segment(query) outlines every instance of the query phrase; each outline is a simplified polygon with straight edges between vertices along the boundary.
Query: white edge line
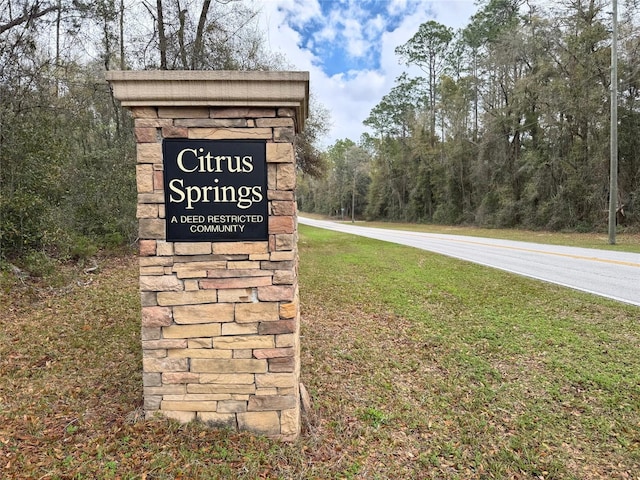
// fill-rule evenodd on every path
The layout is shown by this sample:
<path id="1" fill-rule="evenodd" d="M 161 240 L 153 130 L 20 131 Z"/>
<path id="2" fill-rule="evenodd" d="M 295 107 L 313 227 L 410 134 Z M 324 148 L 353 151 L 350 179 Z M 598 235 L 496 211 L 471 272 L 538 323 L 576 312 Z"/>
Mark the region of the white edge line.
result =
<path id="1" fill-rule="evenodd" d="M 427 251 L 431 253 L 456 259 L 476 264 L 533 279 L 546 283 L 557 285 L 570 289 L 587 293 L 600 297 L 606 298 L 635 306 L 640 306 L 640 302 L 635 301 L 598 292 L 584 288 L 578 287 L 560 282 L 551 280 L 533 275 L 519 272 L 518 271 L 502 267 L 498 267 L 494 265 L 458 256 L 443 253 L 410 245 L 400 243 L 389 240 L 385 240 L 371 236 L 362 234 L 334 229 L 329 227 L 325 227 L 317 225 L 302 223 L 308 226 L 335 231 L 342 233 L 360 236 L 384 242 L 403 245 L 403 246 L 420 250 Z"/>

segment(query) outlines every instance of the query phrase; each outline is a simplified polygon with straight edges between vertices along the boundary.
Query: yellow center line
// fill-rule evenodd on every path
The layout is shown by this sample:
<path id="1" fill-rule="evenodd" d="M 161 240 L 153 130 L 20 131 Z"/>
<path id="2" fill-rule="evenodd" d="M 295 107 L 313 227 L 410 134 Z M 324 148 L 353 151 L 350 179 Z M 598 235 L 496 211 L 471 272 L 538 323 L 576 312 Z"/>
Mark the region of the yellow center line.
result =
<path id="1" fill-rule="evenodd" d="M 454 242 L 472 244 L 497 248 L 501 248 L 532 253 L 539 253 L 574 259 L 593 261 L 604 263 L 620 265 L 640 268 L 640 263 L 608 259 L 596 257 L 591 257 L 571 254 L 532 249 L 527 248 L 492 244 L 475 241 L 462 240 L 458 239 L 447 239 Z"/>
<path id="2" fill-rule="evenodd" d="M 500 248 L 531 253 L 546 254 L 560 257 L 599 262 L 608 264 L 612 264 L 632 267 L 636 268 L 640 268 L 640 262 L 633 262 L 578 255 L 540 250 L 521 247 L 510 246 L 487 243 L 477 241 L 456 239 L 457 238 L 446 238 L 447 241 L 485 246 L 496 248 Z M 432 234 L 410 231 L 400 231 L 402 233 L 418 236 L 426 235 L 429 236 Z M 399 231 L 394 230 L 386 230 L 387 232 L 397 234 Z M 431 237 L 441 239 L 443 237 Z"/>

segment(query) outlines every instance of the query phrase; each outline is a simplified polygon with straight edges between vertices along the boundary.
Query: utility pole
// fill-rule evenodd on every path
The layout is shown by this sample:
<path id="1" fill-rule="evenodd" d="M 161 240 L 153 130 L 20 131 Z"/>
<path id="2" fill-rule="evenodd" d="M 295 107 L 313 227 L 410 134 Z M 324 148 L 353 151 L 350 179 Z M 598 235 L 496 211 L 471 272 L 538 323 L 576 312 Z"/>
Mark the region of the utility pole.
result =
<path id="1" fill-rule="evenodd" d="M 353 178 L 352 195 L 351 222 L 355 224 L 355 201 L 356 181 L 356 176 L 357 172 L 354 168 Z"/>
<path id="2" fill-rule="evenodd" d="M 617 72 L 617 25 L 618 21 L 617 4 L 617 0 L 612 0 L 613 4 L 612 25 L 611 66 L 611 74 L 610 127 L 610 186 L 608 227 L 609 235 L 609 244 L 614 245 L 616 242 L 616 228 L 618 185 L 618 150 L 617 127 L 618 77 Z"/>

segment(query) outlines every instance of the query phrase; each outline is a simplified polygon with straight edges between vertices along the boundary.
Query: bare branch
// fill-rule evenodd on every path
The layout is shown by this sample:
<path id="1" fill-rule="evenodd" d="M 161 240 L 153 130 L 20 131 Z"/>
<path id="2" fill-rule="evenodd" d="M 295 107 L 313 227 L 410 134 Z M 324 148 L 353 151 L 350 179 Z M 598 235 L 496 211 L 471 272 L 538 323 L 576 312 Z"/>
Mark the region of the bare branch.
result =
<path id="1" fill-rule="evenodd" d="M 58 6 L 51 6 L 44 9 L 40 11 L 40 4 L 36 3 L 29 10 L 25 9 L 24 13 L 20 16 L 16 18 L 8 23 L 0 26 L 0 34 L 13 28 L 24 23 L 28 23 L 35 19 L 42 17 L 54 11 L 58 10 Z"/>

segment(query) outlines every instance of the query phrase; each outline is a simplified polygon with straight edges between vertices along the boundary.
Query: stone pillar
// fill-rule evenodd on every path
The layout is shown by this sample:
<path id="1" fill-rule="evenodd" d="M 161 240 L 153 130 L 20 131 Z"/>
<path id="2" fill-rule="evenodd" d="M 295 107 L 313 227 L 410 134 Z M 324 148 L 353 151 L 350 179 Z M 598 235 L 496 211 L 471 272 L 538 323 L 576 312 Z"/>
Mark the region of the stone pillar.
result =
<path id="1" fill-rule="evenodd" d="M 196 420 L 288 440 L 296 439 L 300 431 L 300 406 L 299 383 L 300 365 L 297 228 L 294 135 L 302 129 L 308 110 L 308 72 L 242 72 L 124 71 L 106 73 L 116 98 L 133 113 L 137 143 L 137 177 L 140 250 L 144 407 L 147 418 L 159 414 L 184 422 Z"/>

